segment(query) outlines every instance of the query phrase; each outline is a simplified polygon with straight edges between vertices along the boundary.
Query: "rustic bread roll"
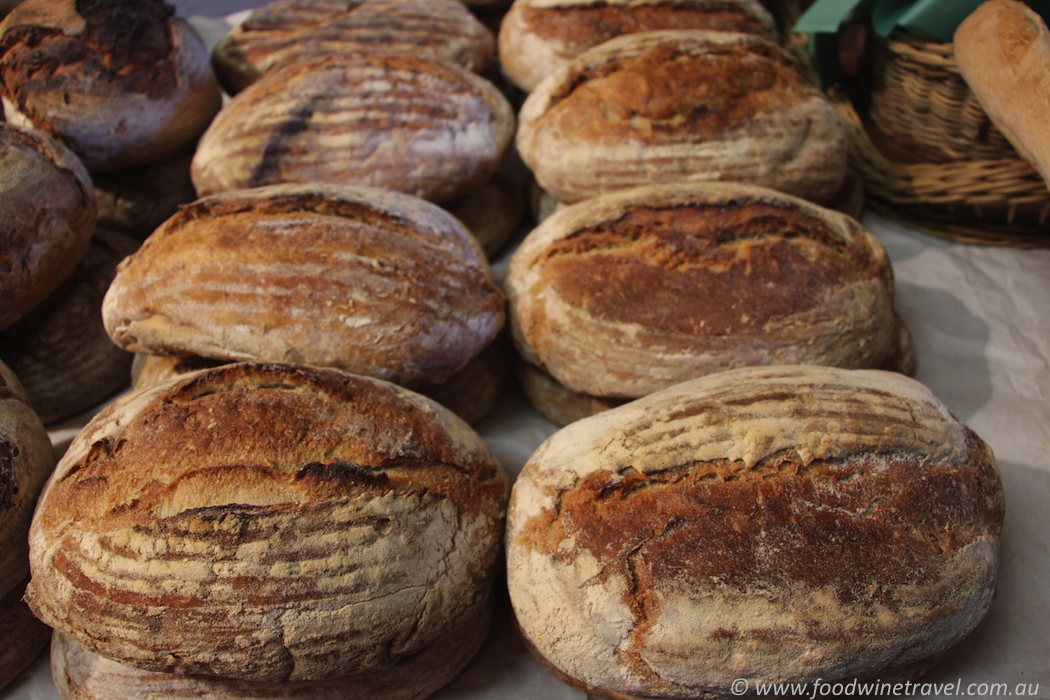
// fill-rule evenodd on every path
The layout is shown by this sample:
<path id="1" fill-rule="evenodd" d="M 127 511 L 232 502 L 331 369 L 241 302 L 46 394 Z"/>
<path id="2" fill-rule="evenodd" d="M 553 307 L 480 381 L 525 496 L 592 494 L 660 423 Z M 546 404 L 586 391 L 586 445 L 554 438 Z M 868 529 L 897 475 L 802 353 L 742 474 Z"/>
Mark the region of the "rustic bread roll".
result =
<path id="1" fill-rule="evenodd" d="M 110 338 L 129 351 L 151 354 L 196 355 L 223 360 L 279 361 L 335 367 L 411 385 L 443 382 L 462 368 L 496 337 L 504 322 L 503 295 L 493 282 L 485 256 L 469 232 L 445 210 L 414 197 L 368 187 L 314 185 L 284 185 L 215 195 L 183 208 L 122 263 L 103 303 L 103 319 Z"/>
<path id="2" fill-rule="evenodd" d="M 506 381 L 508 371 L 504 344 L 498 338 L 469 361 L 467 365 L 444 382 L 437 384 L 416 386 L 414 390 L 443 405 L 469 424 L 474 424 L 490 412 L 495 406 Z M 195 356 L 185 357 L 135 354 L 131 369 L 132 388 L 140 388 L 202 369 L 217 366 L 226 362 Z"/>
<path id="3" fill-rule="evenodd" d="M 579 54 L 617 36 L 644 31 L 676 29 L 697 29 L 752 33 L 777 41 L 774 19 L 758 0 L 617 0 L 597 2 L 586 0 L 515 0 L 501 23 L 498 39 L 501 66 L 515 84 L 527 92 L 532 91 L 541 80 L 561 69 Z"/>
<path id="4" fill-rule="evenodd" d="M 937 655 L 967 635 L 983 617 L 994 595 L 1003 503 L 1002 488 L 991 450 L 921 385 L 898 373 L 798 366 L 732 370 L 694 380 L 576 423 L 556 433 L 534 453 L 515 482 L 508 513 L 508 589 L 522 634 L 546 662 L 605 697 L 698 698 L 729 696 L 734 679 L 768 683 L 830 681 L 882 676 Z"/>
<path id="5" fill-rule="evenodd" d="M 1044 180 L 1050 183 L 1050 139 L 1045 128 L 1050 118 L 1050 32 L 1040 16 L 1023 3 L 1012 0 L 991 0 L 979 6 L 956 30 L 953 43 L 954 55 L 959 71 L 993 122 L 1024 159 L 1032 163 Z"/>
<path id="6" fill-rule="evenodd" d="M 197 138 L 221 106 L 221 93 L 209 63 L 208 53 L 196 31 L 161 0 L 25 0 L 0 23 L 0 89 L 7 121 L 32 126 L 65 142 L 84 162 L 89 171 L 129 167 L 170 155 Z"/>
<path id="7" fill-rule="evenodd" d="M 263 73 L 294 61 L 308 60 L 327 55 L 376 50 L 409 52 L 443 58 L 481 74 L 495 64 L 495 36 L 458 0 L 362 0 L 353 4 L 342 0 L 277 0 L 254 10 L 243 23 L 235 27 L 212 50 L 212 62 L 220 81 L 230 94 L 235 94 L 257 80 Z"/>
<path id="8" fill-rule="evenodd" d="M 269 73 L 236 96 L 219 114 L 200 141 L 192 166 L 192 178 L 199 195 L 285 182 L 359 183 L 404 192 L 437 202 L 461 196 L 493 177 L 508 148 L 514 131 L 514 116 L 507 100 L 490 82 L 453 63 L 420 55 L 389 53 L 357 53 L 302 62 Z"/>
<path id="9" fill-rule="evenodd" d="M 133 356 L 112 342 L 104 327 L 101 312 L 103 298 L 115 274 L 118 263 L 137 248 L 137 242 L 119 233 L 97 229 L 87 253 L 64 283 L 18 322 L 0 333 L 0 357 L 19 378 L 41 420 L 46 424 L 65 419 L 91 409 L 128 385 L 128 376 Z"/>
<path id="10" fill-rule="evenodd" d="M 172 156 L 136 167 L 93 174 L 94 191 L 98 205 L 98 223 L 100 227 L 123 233 L 141 242 L 178 210 L 179 206 L 194 201 L 197 197 L 190 175 L 190 168 L 196 145 L 189 148 L 184 148 Z"/>
<path id="11" fill-rule="evenodd" d="M 517 232 L 524 214 L 524 204 L 521 190 L 511 178 L 498 173 L 491 180 L 475 188 L 469 193 L 456 199 L 444 202 L 442 206 L 462 222 L 478 241 L 488 258 L 492 259 Z"/>
<path id="12" fill-rule="evenodd" d="M 36 618 L 22 599 L 28 577 L 21 584 L 14 587 L 5 595 L 0 595 L 0 689 L 2 689 L 18 676 L 39 654 L 46 647 L 52 631 Z"/>
<path id="13" fill-rule="evenodd" d="M 737 181 L 766 186 L 820 203 L 837 195 L 847 174 L 848 127 L 828 99 L 805 79 L 790 55 L 775 43 L 758 36 L 726 32 L 686 30 L 644 32 L 618 37 L 585 52 L 542 82 L 525 101 L 519 115 L 517 149 L 539 184 L 561 202 L 571 203 L 606 192 L 644 184 L 699 181 Z"/>
<path id="14" fill-rule="evenodd" d="M 388 383 L 331 369 L 249 363 L 222 366 L 132 392 L 99 413 L 72 443 L 42 495 L 30 534 L 32 576 L 25 598 L 39 618 L 97 654 L 144 670 L 272 682 L 325 679 L 396 667 L 428 649 L 487 605 L 501 536 L 507 484 L 502 468 L 468 425 L 432 401 Z"/>
<path id="15" fill-rule="evenodd" d="M 51 644 L 52 676 L 63 700 L 173 700 L 177 698 L 193 698 L 203 700 L 271 700 L 277 698 L 288 700 L 421 700 L 451 681 L 477 653 L 485 639 L 492 606 L 483 604 L 476 613 L 418 654 L 391 668 L 365 671 L 348 676 L 317 681 L 255 682 L 213 676 L 169 674 L 142 670 L 107 659 L 87 650 L 65 635 L 56 631 Z"/>
<path id="16" fill-rule="evenodd" d="M 50 439 L 39 418 L 30 405 L 28 396 L 16 377 L 7 366 L 0 362 L 0 597 L 19 585 L 28 573 L 28 555 L 27 536 L 37 498 L 49 475 L 55 466 L 55 460 Z"/>
<path id="17" fill-rule="evenodd" d="M 643 187 L 595 198 L 557 211 L 527 236 L 509 262 L 504 283 L 514 340 L 521 355 L 573 391 L 600 397 L 635 398 L 703 374 L 744 365 L 771 364 L 815 364 L 856 368 L 881 368 L 897 360 L 902 329 L 893 307 L 893 272 L 882 243 L 851 218 L 769 189 L 730 183 L 700 183 Z M 893 368 L 912 370 L 902 362 Z"/>
<path id="18" fill-rule="evenodd" d="M 0 210 L 4 213 L 0 220 L 0 269 L 7 271 L 0 279 L 0 329 L 9 326 L 39 303 L 69 275 L 87 250 L 96 220 L 96 203 L 89 174 L 73 153 L 56 141 L 42 134 L 0 123 Z"/>

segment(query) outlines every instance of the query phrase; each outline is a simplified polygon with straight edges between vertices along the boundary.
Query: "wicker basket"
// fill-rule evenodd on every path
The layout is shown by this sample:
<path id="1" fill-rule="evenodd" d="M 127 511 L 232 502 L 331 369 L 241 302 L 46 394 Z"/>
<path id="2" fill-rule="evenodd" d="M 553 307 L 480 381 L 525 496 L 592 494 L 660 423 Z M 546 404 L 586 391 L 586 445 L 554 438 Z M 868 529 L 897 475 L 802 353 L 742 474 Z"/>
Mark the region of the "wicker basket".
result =
<path id="1" fill-rule="evenodd" d="M 874 46 L 869 107 L 864 118 L 865 109 L 833 92 L 832 96 L 851 128 L 851 161 L 864 180 L 869 205 L 882 214 L 928 232 L 971 243 L 1035 246 L 1050 246 L 1050 190 L 1030 164 L 1022 159 L 988 118 L 955 67 L 951 44 L 934 44 L 898 33 Z"/>

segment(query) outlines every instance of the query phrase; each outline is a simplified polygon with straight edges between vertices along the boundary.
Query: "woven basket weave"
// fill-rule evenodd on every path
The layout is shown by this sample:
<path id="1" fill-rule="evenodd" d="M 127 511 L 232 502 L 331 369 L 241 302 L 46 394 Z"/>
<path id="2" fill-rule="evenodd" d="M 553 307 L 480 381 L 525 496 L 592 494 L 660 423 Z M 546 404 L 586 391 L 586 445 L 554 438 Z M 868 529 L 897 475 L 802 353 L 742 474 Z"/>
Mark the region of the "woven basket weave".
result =
<path id="1" fill-rule="evenodd" d="M 932 44 L 899 33 L 876 44 L 868 118 L 862 118 L 853 103 L 839 95 L 831 94 L 851 129 L 851 163 L 863 177 L 869 205 L 884 215 L 928 232 L 965 242 L 1026 246 L 1050 246 L 1050 190 L 1032 166 L 1021 158 L 986 115 L 955 66 L 951 44 Z"/>

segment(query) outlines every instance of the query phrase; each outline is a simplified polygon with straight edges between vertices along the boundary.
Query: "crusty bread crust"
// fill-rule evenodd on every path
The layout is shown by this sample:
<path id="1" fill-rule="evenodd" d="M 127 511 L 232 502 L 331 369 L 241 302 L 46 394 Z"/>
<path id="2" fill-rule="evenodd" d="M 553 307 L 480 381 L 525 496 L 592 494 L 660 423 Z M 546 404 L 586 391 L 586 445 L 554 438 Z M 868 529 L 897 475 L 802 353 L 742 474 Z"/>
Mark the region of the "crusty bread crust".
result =
<path id="1" fill-rule="evenodd" d="M 504 322 L 504 297 L 492 280 L 487 261 L 476 240 L 447 212 L 420 199 L 374 188 L 316 184 L 284 185 L 215 195 L 183 208 L 121 265 L 103 304 L 102 315 L 111 338 L 127 350 L 149 354 L 198 355 L 215 359 L 277 361 L 330 366 L 407 384 L 441 383 L 460 370 L 497 335 Z"/>
<path id="2" fill-rule="evenodd" d="M 25 597 L 37 616 L 97 654 L 143 669 L 171 673 L 216 675 L 255 681 L 316 680 L 393 667 L 424 650 L 486 605 L 499 549 L 507 484 L 502 468 L 471 428 L 437 403 L 391 384 L 334 370 L 285 365 L 237 364 L 206 370 L 127 394 L 97 415 L 73 441 L 41 497 L 30 535 L 32 578 Z"/>
<path id="3" fill-rule="evenodd" d="M 545 79 L 526 99 L 519 114 L 517 149 L 540 185 L 560 201 L 570 203 L 610 191 L 650 183 L 677 183 L 693 181 L 736 181 L 766 186 L 819 203 L 839 193 L 847 172 L 848 131 L 844 121 L 824 94 L 806 81 L 794 60 L 776 43 L 755 35 L 692 30 L 633 33 L 612 39 L 576 57 L 566 67 Z"/>
<path id="4" fill-rule="evenodd" d="M 443 58 L 478 73 L 488 70 L 495 63 L 496 41 L 492 33 L 458 0 L 368 0 L 352 3 L 341 0 L 277 0 L 254 10 L 243 23 L 235 27 L 217 44 L 212 53 L 212 61 L 221 82 L 230 94 L 235 94 L 257 80 L 263 73 L 294 61 L 307 60 L 326 55 L 375 50 L 412 52 Z"/>
<path id="5" fill-rule="evenodd" d="M 513 138 L 515 120 L 511 105 L 493 84 L 456 64 L 419 54 L 358 52 L 296 63 L 268 73 L 232 99 L 217 116 L 200 141 L 190 173 L 199 195 L 286 182 L 358 183 L 409 193 L 437 203 L 460 196 L 493 177 Z"/>
<path id="6" fill-rule="evenodd" d="M 734 678 L 773 683 L 874 677 L 883 670 L 922 662 L 959 641 L 980 622 L 994 596 L 1003 505 L 1002 487 L 990 449 L 921 385 L 897 373 L 797 366 L 732 370 L 685 383 L 575 423 L 556 433 L 534 453 L 515 482 L 508 514 L 507 541 L 508 586 L 520 629 L 539 654 L 568 676 L 608 692 L 641 697 L 688 698 L 728 695 Z"/>
<path id="7" fill-rule="evenodd" d="M 1050 119 L 1050 32 L 1040 16 L 1023 3 L 1015 0 L 991 0 L 979 6 L 957 29 L 953 41 L 954 56 L 960 72 L 991 119 L 1024 159 L 1030 161 L 1046 181 L 1050 184 L 1050 137 L 1047 133 L 1047 124 Z"/>
<path id="8" fill-rule="evenodd" d="M 884 368 L 900 349 L 900 322 L 893 310 L 893 270 L 882 244 L 854 219 L 769 189 L 728 182 L 643 187 L 597 197 L 556 211 L 526 237 L 510 261 L 505 278 L 513 337 L 521 355 L 573 391 L 606 398 L 635 398 L 697 376 L 738 366 L 762 364 L 815 364 L 853 368 Z"/>
<path id="9" fill-rule="evenodd" d="M 762 4 L 754 0 L 604 0 L 516 0 L 501 21 L 498 39 L 501 67 L 510 79 L 525 92 L 533 90 L 544 78 L 560 70 L 572 59 L 587 50 L 623 34 L 670 29 L 693 29 L 753 33 L 775 41 L 777 37 L 774 20 Z"/>

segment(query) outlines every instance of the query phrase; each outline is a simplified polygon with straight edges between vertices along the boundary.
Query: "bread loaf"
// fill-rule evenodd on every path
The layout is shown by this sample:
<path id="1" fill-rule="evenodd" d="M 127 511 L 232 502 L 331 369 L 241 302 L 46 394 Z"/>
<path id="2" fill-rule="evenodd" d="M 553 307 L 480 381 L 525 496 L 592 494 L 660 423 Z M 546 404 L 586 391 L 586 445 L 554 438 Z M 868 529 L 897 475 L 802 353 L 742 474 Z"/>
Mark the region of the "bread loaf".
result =
<path id="1" fill-rule="evenodd" d="M 736 181 L 765 186 L 820 203 L 832 198 L 840 191 L 847 172 L 847 127 L 831 103 L 818 89 L 808 83 L 789 54 L 769 39 L 739 33 L 684 30 L 644 32 L 614 38 L 576 57 L 566 67 L 544 80 L 527 98 L 519 114 L 518 150 L 539 184 L 561 202 L 572 203 L 599 194 L 645 184 L 709 181 Z"/>
<path id="2" fill-rule="evenodd" d="M 1050 117 L 1050 32 L 1040 16 L 1023 3 L 1015 0 L 991 0 L 979 6 L 956 30 L 953 43 L 955 61 L 961 74 L 990 118 L 1023 158 L 1030 162 L 1046 181 L 1050 183 L 1050 141 L 1046 127 Z"/>
<path id="3" fill-rule="evenodd" d="M 897 373 L 797 366 L 736 369 L 697 379 L 572 424 L 552 436 L 530 458 L 515 483 L 508 512 L 507 547 L 508 585 L 520 631 L 538 655 L 575 684 L 600 697 L 703 698 L 730 696 L 737 678 L 756 683 L 809 683 L 891 676 L 903 667 L 922 666 L 966 636 L 982 619 L 994 597 L 1003 506 L 1002 487 L 991 450 L 921 385 Z"/>
<path id="4" fill-rule="evenodd" d="M 221 96 L 203 43 L 189 23 L 174 15 L 174 9 L 161 0 L 25 0 L 0 23 L 0 89 L 7 121 L 42 130 L 67 144 L 91 171 L 129 167 L 170 155 L 198 137 L 221 106 Z"/>
<path id="5" fill-rule="evenodd" d="M 478 241 L 487 256 L 491 259 L 518 233 L 524 212 L 523 196 L 518 186 L 511 178 L 498 173 L 490 181 L 475 188 L 469 193 L 456 199 L 444 202 L 442 206 L 464 224 Z"/>
<path id="6" fill-rule="evenodd" d="M 103 298 L 115 274 L 118 263 L 137 248 L 137 241 L 115 232 L 99 229 L 92 238 L 88 251 L 65 282 L 18 322 L 0 333 L 0 357 L 18 376 L 41 420 L 48 424 L 71 417 L 91 409 L 127 386 L 132 356 L 111 341 L 104 327 L 101 312 Z"/>
<path id="7" fill-rule="evenodd" d="M 217 44 L 212 53 L 212 61 L 221 82 L 230 94 L 236 94 L 269 70 L 285 66 L 290 62 L 307 60 L 326 55 L 375 50 L 408 52 L 446 59 L 481 74 L 494 65 L 496 52 L 494 35 L 459 0 L 370 0 L 348 3 L 343 0 L 277 0 L 256 9 Z"/>
<path id="8" fill-rule="evenodd" d="M 646 186 L 598 197 L 556 211 L 528 235 L 511 258 L 505 278 L 513 337 L 521 355 L 573 391 L 605 398 L 636 398 L 697 376 L 744 365 L 813 364 L 858 368 L 913 369 L 900 355 L 902 326 L 895 312 L 892 267 L 882 244 L 854 219 L 773 190 L 733 183 Z"/>
<path id="9" fill-rule="evenodd" d="M 99 413 L 73 441 L 41 497 L 29 538 L 32 578 L 25 597 L 36 615 L 95 654 L 153 672 L 213 675 L 260 682 L 319 680 L 396 667 L 422 655 L 466 621 L 483 622 L 500 544 L 507 487 L 504 471 L 475 432 L 440 405 L 392 384 L 331 369 L 248 363 L 213 368 L 129 393 Z"/>
<path id="10" fill-rule="evenodd" d="M 149 354 L 196 355 L 223 360 L 263 360 L 331 366 L 407 384 L 441 383 L 457 372 L 494 339 L 504 323 L 504 297 L 493 282 L 483 251 L 465 228 L 443 209 L 413 197 L 373 188 L 314 184 L 277 186 L 215 195 L 183 208 L 121 265 L 103 303 L 103 319 L 110 337 L 126 350 Z"/>
<path id="11" fill-rule="evenodd" d="M 492 178 L 509 147 L 514 128 L 514 116 L 507 100 L 490 82 L 453 63 L 416 54 L 352 53 L 293 64 L 266 75 L 238 95 L 218 115 L 201 140 L 192 165 L 192 179 L 199 195 L 286 182 L 356 183 L 400 191 L 437 202 L 461 196 Z"/>
<path id="12" fill-rule="evenodd" d="M 21 585 L 28 572 L 28 556 L 27 537 L 38 495 L 56 464 L 50 439 L 39 418 L 30 406 L 28 396 L 16 377 L 7 366 L 0 362 L 0 597 Z"/>
<path id="13" fill-rule="evenodd" d="M 0 212 L 0 267 L 7 272 L 0 279 L 0 329 L 11 325 L 55 290 L 72 271 L 87 250 L 96 221 L 97 207 L 89 175 L 73 153 L 56 141 L 40 133 L 22 129 L 8 124 L 0 124 Z"/>
<path id="14" fill-rule="evenodd" d="M 25 586 L 24 582 L 12 589 L 5 595 L 0 595 L 0 691 L 12 681 L 37 658 L 42 650 L 46 647 L 52 631 L 36 618 L 22 599 Z"/>
<path id="15" fill-rule="evenodd" d="M 617 0 L 597 2 L 590 0 L 515 0 L 502 21 L 498 38 L 501 67 L 518 87 L 529 93 L 544 78 L 558 71 L 577 55 L 608 40 L 624 34 L 657 30 L 697 29 L 752 33 L 776 41 L 777 35 L 773 18 L 758 0 Z"/>

